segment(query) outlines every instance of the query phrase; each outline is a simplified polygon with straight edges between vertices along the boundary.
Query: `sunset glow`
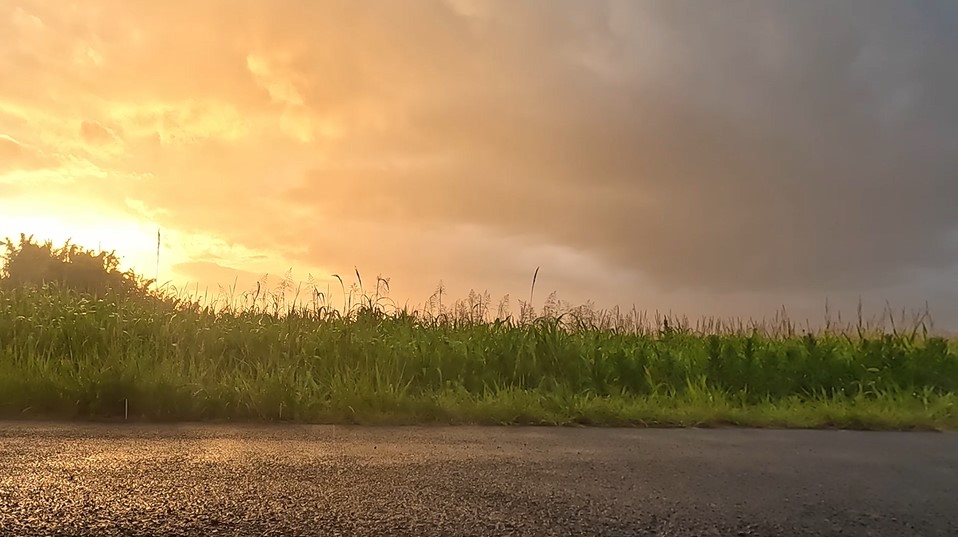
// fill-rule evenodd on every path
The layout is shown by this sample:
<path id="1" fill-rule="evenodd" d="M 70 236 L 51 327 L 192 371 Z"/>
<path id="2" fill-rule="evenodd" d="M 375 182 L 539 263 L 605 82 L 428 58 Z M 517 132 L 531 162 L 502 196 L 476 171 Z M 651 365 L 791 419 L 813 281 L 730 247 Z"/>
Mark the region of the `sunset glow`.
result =
<path id="1" fill-rule="evenodd" d="M 850 312 L 860 297 L 870 306 L 922 307 L 928 299 L 940 323 L 958 323 L 955 190 L 958 148 L 956 40 L 939 22 L 955 14 L 904 2 L 870 18 L 823 16 L 815 2 L 730 6 L 707 17 L 669 2 L 430 2 L 268 1 L 136 2 L 105 0 L 68 4 L 36 0 L 9 0 L 0 8 L 0 237 L 27 235 L 118 251 L 126 267 L 159 281 L 215 288 L 221 285 L 251 286 L 266 273 L 333 283 L 332 273 L 390 276 L 395 299 L 421 304 L 442 280 L 453 296 L 475 289 L 525 298 L 533 272 L 540 266 L 540 290 L 568 300 L 698 315 L 767 316 L 785 305 L 799 317 L 820 318 L 826 297 Z M 156 231 L 164 238 L 157 260 Z"/>

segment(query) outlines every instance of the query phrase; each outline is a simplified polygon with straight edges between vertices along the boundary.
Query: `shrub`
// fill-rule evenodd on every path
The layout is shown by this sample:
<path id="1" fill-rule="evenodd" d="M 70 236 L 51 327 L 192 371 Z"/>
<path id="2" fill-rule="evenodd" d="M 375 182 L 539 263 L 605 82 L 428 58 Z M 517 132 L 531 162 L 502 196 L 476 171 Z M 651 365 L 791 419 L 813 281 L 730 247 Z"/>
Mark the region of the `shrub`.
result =
<path id="1" fill-rule="evenodd" d="M 5 248 L 0 269 L 0 287 L 9 289 L 19 287 L 39 287 L 54 285 L 84 294 L 102 295 L 110 292 L 124 294 L 145 294 L 152 281 L 140 277 L 131 270 L 119 271 L 119 259 L 114 252 L 95 251 L 83 248 L 68 241 L 63 246 L 55 247 L 50 240 L 42 244 L 35 241 L 32 235 L 21 234 L 18 244 L 8 237 L 0 244 Z"/>

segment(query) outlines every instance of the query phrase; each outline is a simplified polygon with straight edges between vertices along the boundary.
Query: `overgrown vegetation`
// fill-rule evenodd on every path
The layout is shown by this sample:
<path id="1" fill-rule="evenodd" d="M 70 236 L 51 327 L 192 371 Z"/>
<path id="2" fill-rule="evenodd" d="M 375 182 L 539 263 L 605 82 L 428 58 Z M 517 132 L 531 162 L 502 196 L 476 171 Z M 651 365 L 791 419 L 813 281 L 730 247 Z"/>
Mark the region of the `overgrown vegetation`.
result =
<path id="1" fill-rule="evenodd" d="M 494 316 L 488 296 L 476 294 L 450 306 L 441 305 L 441 296 L 418 312 L 396 307 L 386 297 L 389 282 L 378 278 L 373 292 L 364 291 L 360 276 L 340 307 L 329 306 L 329 294 L 312 287 L 288 300 L 289 281 L 270 291 L 262 284 L 252 292 L 203 301 L 169 289 L 157 291 L 131 273 L 118 273 L 115 256 L 76 249 L 55 249 L 22 236 L 19 246 L 9 241 L 0 286 L 0 414 L 6 417 L 45 417 L 204 420 L 213 419 L 380 423 L 446 422 L 641 425 L 736 424 L 770 426 L 823 426 L 885 428 L 958 428 L 958 347 L 955 342 L 928 334 L 926 317 L 914 318 L 908 330 L 880 331 L 861 322 L 804 333 L 782 318 L 768 324 L 704 322 L 692 327 L 687 320 L 564 306 L 551 298 L 539 312 L 522 301 L 518 318 L 508 315 L 508 303 L 500 303 Z"/>
<path id="2" fill-rule="evenodd" d="M 68 242 L 60 247 L 54 247 L 51 241 L 37 243 L 32 236 L 21 234 L 18 243 L 7 237 L 0 245 L 5 250 L 0 271 L 0 286 L 6 290 L 29 286 L 55 285 L 86 294 L 113 294 L 128 295 L 133 294 L 146 295 L 153 281 L 139 277 L 133 271 L 119 271 L 120 261 L 115 252 L 93 251 Z"/>

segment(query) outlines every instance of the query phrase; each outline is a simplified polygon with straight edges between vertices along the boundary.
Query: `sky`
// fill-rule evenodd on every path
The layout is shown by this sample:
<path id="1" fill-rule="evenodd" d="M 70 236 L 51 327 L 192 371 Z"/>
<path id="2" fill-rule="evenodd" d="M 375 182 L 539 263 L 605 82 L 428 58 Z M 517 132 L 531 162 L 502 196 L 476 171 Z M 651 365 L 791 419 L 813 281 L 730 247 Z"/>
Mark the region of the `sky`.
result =
<path id="1" fill-rule="evenodd" d="M 80 2 L 2 0 L 0 12 L 0 236 L 28 235 L 118 251 L 126 265 L 149 277 L 202 289 L 235 284 L 246 289 L 267 274 L 275 280 L 291 269 L 295 280 L 334 283 L 333 274 L 389 277 L 394 299 L 420 305 L 442 281 L 450 297 L 463 297 L 471 289 L 525 299 L 538 266 L 537 302 L 552 290 L 567 301 L 700 316 L 767 318 L 784 307 L 796 319 L 822 320 L 826 300 L 849 317 L 860 299 L 868 310 L 930 307 L 938 326 L 958 327 L 958 3 L 949 0 L 741 1 L 706 7 L 701 2 L 621 0 L 187 1 L 91 0 Z M 163 240 L 157 261 L 156 230 Z"/>

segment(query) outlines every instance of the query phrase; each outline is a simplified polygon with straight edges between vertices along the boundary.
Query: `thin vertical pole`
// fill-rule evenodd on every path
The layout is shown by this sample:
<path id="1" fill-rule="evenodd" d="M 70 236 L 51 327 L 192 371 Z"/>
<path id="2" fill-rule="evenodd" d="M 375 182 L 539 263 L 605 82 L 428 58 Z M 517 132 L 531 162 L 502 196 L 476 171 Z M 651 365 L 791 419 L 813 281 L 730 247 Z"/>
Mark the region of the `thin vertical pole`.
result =
<path id="1" fill-rule="evenodd" d="M 161 236 L 160 227 L 157 230 L 157 238 L 156 261 L 155 280 L 158 284 L 159 277 L 158 279 L 160 258 L 161 242 Z"/>

